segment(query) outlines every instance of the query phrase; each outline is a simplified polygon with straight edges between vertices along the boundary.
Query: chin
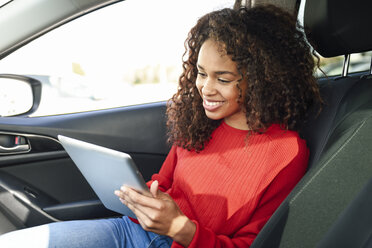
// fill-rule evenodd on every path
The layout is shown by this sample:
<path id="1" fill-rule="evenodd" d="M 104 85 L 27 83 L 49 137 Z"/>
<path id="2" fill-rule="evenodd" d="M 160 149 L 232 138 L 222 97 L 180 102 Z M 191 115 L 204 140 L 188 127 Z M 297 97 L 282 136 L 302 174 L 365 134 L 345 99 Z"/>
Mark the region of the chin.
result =
<path id="1" fill-rule="evenodd" d="M 220 120 L 224 118 L 219 115 L 211 113 L 205 112 L 205 113 L 207 117 L 208 118 L 212 120 Z"/>

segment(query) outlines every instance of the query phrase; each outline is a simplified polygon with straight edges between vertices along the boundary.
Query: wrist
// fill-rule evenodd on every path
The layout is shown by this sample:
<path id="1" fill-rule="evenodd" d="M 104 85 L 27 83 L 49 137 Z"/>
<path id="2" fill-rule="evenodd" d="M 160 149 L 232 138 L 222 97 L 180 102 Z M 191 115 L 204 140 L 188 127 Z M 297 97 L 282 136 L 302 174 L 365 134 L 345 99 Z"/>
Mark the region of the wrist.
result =
<path id="1" fill-rule="evenodd" d="M 177 222 L 178 230 L 171 238 L 176 242 L 180 244 L 185 247 L 188 247 L 192 240 L 196 231 L 196 227 L 195 223 L 185 216 L 180 216 Z"/>

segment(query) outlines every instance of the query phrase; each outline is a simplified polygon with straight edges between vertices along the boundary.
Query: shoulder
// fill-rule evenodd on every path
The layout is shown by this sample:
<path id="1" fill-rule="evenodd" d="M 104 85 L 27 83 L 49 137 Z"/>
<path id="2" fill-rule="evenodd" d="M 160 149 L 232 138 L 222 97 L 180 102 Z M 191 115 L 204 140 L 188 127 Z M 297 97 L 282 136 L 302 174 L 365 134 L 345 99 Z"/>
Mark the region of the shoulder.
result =
<path id="1" fill-rule="evenodd" d="M 273 125 L 269 127 L 267 131 L 264 133 L 271 142 L 273 146 L 275 149 L 298 150 L 307 150 L 307 148 L 306 141 L 302 139 L 296 131 L 288 130 L 281 128 L 281 126 L 277 124 L 273 124 Z"/>
<path id="2" fill-rule="evenodd" d="M 286 161 L 285 164 L 295 163 L 302 167 L 306 167 L 309 155 L 309 151 L 306 144 L 306 141 L 300 138 L 298 132 L 289 130 L 285 130 L 280 127 L 280 125 L 273 125 L 264 133 L 270 141 L 270 145 L 269 152 L 271 160 Z"/>
<path id="3" fill-rule="evenodd" d="M 267 182 L 270 182 L 276 178 L 282 171 L 287 178 L 288 181 L 290 176 L 293 180 L 298 180 L 302 177 L 306 170 L 308 162 L 309 155 L 309 151 L 306 145 L 306 141 L 300 138 L 299 134 L 295 131 L 287 130 L 282 129 L 279 125 L 272 125 L 264 134 L 270 142 L 270 144 L 267 153 L 267 164 L 266 168 L 267 176 Z"/>

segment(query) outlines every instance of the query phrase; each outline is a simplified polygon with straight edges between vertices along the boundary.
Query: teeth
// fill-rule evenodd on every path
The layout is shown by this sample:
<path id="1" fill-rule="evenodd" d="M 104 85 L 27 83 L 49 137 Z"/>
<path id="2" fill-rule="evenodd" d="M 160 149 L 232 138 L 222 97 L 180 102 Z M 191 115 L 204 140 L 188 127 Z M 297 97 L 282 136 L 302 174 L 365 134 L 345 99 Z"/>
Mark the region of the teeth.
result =
<path id="1" fill-rule="evenodd" d="M 224 102 L 221 101 L 217 102 L 210 102 L 206 100 L 205 101 L 206 105 L 211 106 L 215 106 L 220 105 Z"/>

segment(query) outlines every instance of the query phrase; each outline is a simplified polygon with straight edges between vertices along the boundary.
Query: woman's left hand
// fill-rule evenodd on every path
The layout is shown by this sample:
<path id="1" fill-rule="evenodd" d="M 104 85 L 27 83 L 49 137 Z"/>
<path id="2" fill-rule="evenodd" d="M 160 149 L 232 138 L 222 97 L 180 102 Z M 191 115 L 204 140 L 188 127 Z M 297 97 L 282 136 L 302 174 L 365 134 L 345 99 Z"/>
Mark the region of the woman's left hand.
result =
<path id="1" fill-rule="evenodd" d="M 196 229 L 196 227 L 194 223 L 184 215 L 177 205 L 169 195 L 158 190 L 158 182 L 154 181 L 150 188 L 150 192 L 140 192 L 126 186 L 122 186 L 120 190 L 115 191 L 115 193 L 119 198 L 121 202 L 130 208 L 137 217 L 137 219 L 144 230 L 153 232 L 162 235 L 166 235 L 170 237 L 175 241 L 186 247 L 190 244 Z"/>

